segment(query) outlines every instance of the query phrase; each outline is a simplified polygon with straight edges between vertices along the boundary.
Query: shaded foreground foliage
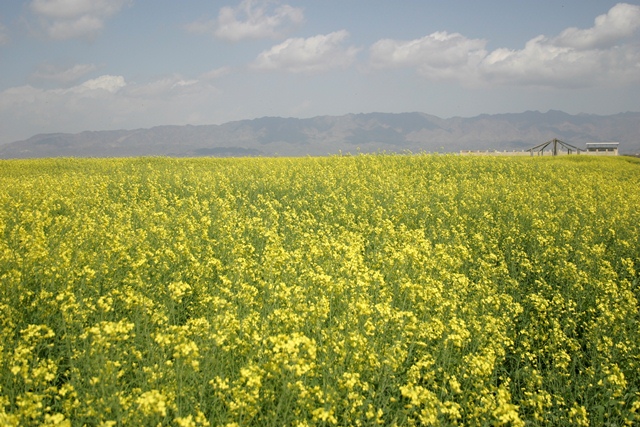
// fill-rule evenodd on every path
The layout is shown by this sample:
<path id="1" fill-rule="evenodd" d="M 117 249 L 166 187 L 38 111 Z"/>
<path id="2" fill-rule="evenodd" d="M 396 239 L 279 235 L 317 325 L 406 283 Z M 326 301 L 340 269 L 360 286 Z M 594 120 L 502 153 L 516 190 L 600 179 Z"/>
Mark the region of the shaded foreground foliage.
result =
<path id="1" fill-rule="evenodd" d="M 288 159 L 141 159 L 8 161 L 0 162 L 0 425 L 173 425 L 184 426 L 225 425 L 438 425 L 589 426 L 639 424 L 640 404 L 639 262 L 640 256 L 640 162 L 618 158 L 498 158 L 381 155 Z"/>

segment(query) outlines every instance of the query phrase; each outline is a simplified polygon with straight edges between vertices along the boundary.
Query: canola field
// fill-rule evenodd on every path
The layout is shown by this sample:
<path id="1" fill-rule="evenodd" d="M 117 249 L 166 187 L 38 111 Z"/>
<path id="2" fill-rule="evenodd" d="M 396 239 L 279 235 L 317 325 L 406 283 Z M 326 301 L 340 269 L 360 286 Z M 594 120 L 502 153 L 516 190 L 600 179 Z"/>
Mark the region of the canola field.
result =
<path id="1" fill-rule="evenodd" d="M 442 155 L 360 155 L 322 158 L 224 159 L 58 159 L 0 162 L 0 423 L 4 426 L 544 426 L 640 426 L 640 162 L 631 159 L 572 156 L 536 158 L 465 157 Z"/>

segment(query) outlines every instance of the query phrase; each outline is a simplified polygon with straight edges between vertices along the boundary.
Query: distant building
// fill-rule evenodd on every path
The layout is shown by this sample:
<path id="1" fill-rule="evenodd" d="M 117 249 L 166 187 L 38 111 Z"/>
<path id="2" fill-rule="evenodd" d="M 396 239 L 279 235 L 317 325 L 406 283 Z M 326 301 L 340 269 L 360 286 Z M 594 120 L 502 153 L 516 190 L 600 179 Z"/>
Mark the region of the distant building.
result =
<path id="1" fill-rule="evenodd" d="M 603 155 L 618 155 L 618 150 L 619 142 L 592 142 L 590 143 L 586 143 L 586 154 Z"/>

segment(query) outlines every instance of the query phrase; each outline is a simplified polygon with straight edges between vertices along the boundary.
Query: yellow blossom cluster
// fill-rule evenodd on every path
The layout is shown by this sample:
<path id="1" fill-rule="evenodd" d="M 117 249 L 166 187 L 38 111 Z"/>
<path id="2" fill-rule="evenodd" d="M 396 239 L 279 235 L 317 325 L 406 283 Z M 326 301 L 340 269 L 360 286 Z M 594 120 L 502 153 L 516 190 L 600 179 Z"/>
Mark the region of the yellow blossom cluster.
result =
<path id="1" fill-rule="evenodd" d="M 319 158 L 175 159 L 166 158 L 13 160 L 0 162 L 0 425 L 85 426 L 514 426 L 640 426 L 640 162 L 624 157 L 511 158 L 381 154 Z"/>

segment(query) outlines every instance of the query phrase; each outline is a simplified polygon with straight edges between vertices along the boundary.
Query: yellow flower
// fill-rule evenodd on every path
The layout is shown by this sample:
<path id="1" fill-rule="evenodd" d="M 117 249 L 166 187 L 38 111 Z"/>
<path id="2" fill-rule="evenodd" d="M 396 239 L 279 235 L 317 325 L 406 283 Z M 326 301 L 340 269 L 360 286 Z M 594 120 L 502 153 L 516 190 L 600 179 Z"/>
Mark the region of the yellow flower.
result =
<path id="1" fill-rule="evenodd" d="M 573 425 L 587 427 L 590 425 L 589 419 L 587 415 L 586 407 L 574 403 L 574 404 L 569 411 L 569 418 L 572 424 Z"/>
<path id="2" fill-rule="evenodd" d="M 167 406 L 166 397 L 159 391 L 154 389 L 149 391 L 142 393 L 136 400 L 139 409 L 143 414 L 148 415 L 152 415 L 156 414 L 162 416 L 162 417 L 166 416 L 167 410 Z"/>

